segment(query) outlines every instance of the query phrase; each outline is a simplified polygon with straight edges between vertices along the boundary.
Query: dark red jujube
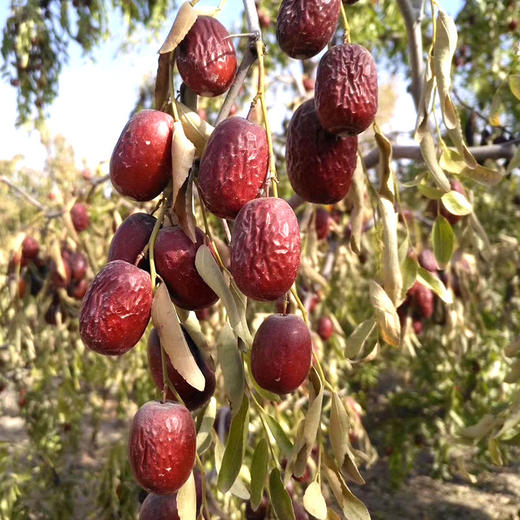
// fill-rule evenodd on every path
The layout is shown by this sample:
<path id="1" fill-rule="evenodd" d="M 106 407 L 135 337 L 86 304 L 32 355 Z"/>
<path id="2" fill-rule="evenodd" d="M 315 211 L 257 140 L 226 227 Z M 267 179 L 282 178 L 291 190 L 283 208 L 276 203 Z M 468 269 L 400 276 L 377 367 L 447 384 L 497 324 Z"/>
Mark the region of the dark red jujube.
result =
<path id="1" fill-rule="evenodd" d="M 138 201 L 146 201 L 151 200 L 161 193 L 171 178 L 171 148 L 174 119 L 168 114 L 155 110 L 144 110 L 134 115 L 125 126 L 113 151 L 110 162 L 110 175 L 113 186 L 121 194 Z"/>
<path id="2" fill-rule="evenodd" d="M 270 197 L 256 199 L 247 203 L 238 214 L 232 232 L 231 257 L 231 272 L 238 287 L 245 295 L 260 301 L 274 301 L 290 289 L 297 276 L 300 264 L 301 243 L 298 222 L 293 210 L 285 200 Z"/>
<path id="3" fill-rule="evenodd" d="M 282 395 L 292 392 L 300 386 L 307 376 L 311 365 L 312 351 L 312 342 L 309 329 L 301 318 L 293 314 L 275 314 L 265 319 L 256 332 L 251 351 L 251 368 L 253 376 L 259 385 L 266 390 Z"/>
<path id="4" fill-rule="evenodd" d="M 109 262 L 97 275 L 90 286 L 84 298 L 80 314 L 80 336 L 87 347 L 96 352 L 107 355 L 121 355 L 135 346 L 144 333 L 150 317 L 153 293 L 149 274 L 135 266 L 120 260 Z"/>
<path id="5" fill-rule="evenodd" d="M 218 20 L 209 16 L 198 16 L 196 21 L 180 44 L 177 50 L 177 66 L 184 83 L 199 95 L 211 97 L 222 94 L 229 88 L 235 77 L 237 62 L 234 46 L 227 30 Z"/>
<path id="6" fill-rule="evenodd" d="M 129 461 L 135 478 L 140 485 L 149 492 L 160 495 L 174 494 L 187 480 L 194 466 L 196 449 L 196 431 L 194 422 L 188 409 L 180 404 L 169 402 L 161 403 L 157 401 L 149 401 L 142 406 L 135 415 L 130 431 L 129 442 Z"/>
<path id="7" fill-rule="evenodd" d="M 315 102 L 317 114 L 321 125 L 329 132 L 342 135 L 355 135 L 360 133 L 370 126 L 374 120 L 378 106 L 378 88 L 376 64 L 370 52 L 362 46 L 355 44 L 344 44 L 333 47 L 321 58 L 317 71 L 315 91 Z"/>
<path id="8" fill-rule="evenodd" d="M 281 49 L 292 58 L 301 59 L 307 59 L 316 55 L 325 47 L 332 37 L 336 28 L 340 12 L 340 0 L 283 0 L 278 14 L 276 36 Z"/>
<path id="9" fill-rule="evenodd" d="M 245 203 L 257 197 L 265 181 L 268 168 L 268 149 L 266 133 L 264 127 L 240 117 L 234 117 L 226 119 L 216 127 L 209 140 L 200 165 L 199 174 L 199 184 L 202 196 L 209 210 L 220 218 L 234 219 Z"/>
<path id="10" fill-rule="evenodd" d="M 337 203 L 345 197 L 351 185 L 353 175 L 356 165 L 357 143 L 357 136 L 347 137 L 341 137 L 328 132 L 322 128 L 317 116 L 313 99 L 302 104 L 293 115 L 290 122 L 287 135 L 286 152 L 287 173 L 292 186 L 296 193 L 309 202 L 327 204 Z"/>
<path id="11" fill-rule="evenodd" d="M 192 242 L 186 235 L 181 228 L 177 226 L 162 228 L 158 234 L 155 244 L 155 262 L 157 271 L 167 285 L 171 297 L 175 304 L 182 308 L 190 310 L 198 310 L 212 305 L 219 299 L 213 291 L 202 279 L 195 267 L 195 259 L 198 248 L 205 242 L 205 235 L 200 229 L 196 227 L 196 243 Z"/>

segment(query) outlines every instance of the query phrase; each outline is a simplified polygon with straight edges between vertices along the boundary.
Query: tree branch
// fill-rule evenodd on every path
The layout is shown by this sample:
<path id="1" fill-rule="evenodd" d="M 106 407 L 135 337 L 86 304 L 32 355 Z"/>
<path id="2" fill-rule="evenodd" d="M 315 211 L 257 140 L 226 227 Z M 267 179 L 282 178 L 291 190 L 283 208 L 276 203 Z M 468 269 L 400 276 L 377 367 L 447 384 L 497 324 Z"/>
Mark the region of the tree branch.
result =
<path id="1" fill-rule="evenodd" d="M 215 123 L 215 126 L 228 117 L 232 107 L 238 96 L 245 80 L 251 67 L 255 62 L 257 58 L 257 54 L 255 48 L 257 40 L 261 39 L 261 33 L 257 10 L 255 5 L 254 0 L 243 0 L 246 17 L 249 32 L 251 35 L 245 53 L 237 71 L 233 84 L 227 94 Z"/>
<path id="2" fill-rule="evenodd" d="M 408 37 L 408 46 L 410 65 L 412 75 L 411 92 L 416 108 L 418 108 L 423 87 L 424 77 L 423 52 L 422 36 L 420 20 L 420 17 L 409 0 L 396 0 L 404 20 Z"/>
<path id="3" fill-rule="evenodd" d="M 503 143 L 490 145 L 469 147 L 469 150 L 477 161 L 483 161 L 487 159 L 512 159 L 515 152 L 515 145 L 520 144 L 520 138 Z M 408 159 L 423 162 L 423 157 L 419 145 L 392 145 L 393 160 L 402 159 Z M 363 158 L 366 168 L 373 168 L 378 164 L 379 158 L 379 149 L 375 148 L 366 154 Z M 294 194 L 288 202 L 294 210 L 305 202 L 302 198 Z"/>

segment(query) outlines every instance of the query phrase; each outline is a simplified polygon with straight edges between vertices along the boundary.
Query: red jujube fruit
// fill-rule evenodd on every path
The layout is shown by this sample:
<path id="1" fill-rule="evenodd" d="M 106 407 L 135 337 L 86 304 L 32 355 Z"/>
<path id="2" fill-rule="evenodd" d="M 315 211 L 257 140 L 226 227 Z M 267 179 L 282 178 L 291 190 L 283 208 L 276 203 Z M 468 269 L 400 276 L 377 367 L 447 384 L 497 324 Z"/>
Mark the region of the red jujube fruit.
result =
<path id="1" fill-rule="evenodd" d="M 274 301 L 290 289 L 297 276 L 300 264 L 301 243 L 298 222 L 293 210 L 285 200 L 271 197 L 255 199 L 247 203 L 238 214 L 232 232 L 231 257 L 231 272 L 238 287 L 245 295 L 259 301 Z"/>
<path id="2" fill-rule="evenodd" d="M 119 260 L 123 260 L 134 265 L 138 257 L 148 243 L 156 222 L 156 218 L 145 213 L 135 213 L 126 218 L 117 230 L 112 239 L 109 250 L 108 257 L 108 261 Z M 138 266 L 142 268 L 147 268 L 147 259 L 142 259 Z"/>
<path id="3" fill-rule="evenodd" d="M 328 211 L 321 207 L 318 207 L 315 212 L 315 228 L 318 240 L 323 240 L 328 238 L 330 231 L 330 222 L 331 216 Z"/>
<path id="4" fill-rule="evenodd" d="M 278 14 L 276 36 L 281 49 L 292 58 L 301 59 L 308 59 L 319 53 L 327 44 L 334 34 L 340 12 L 340 0 L 283 0 Z"/>
<path id="5" fill-rule="evenodd" d="M 265 181 L 268 167 L 268 149 L 266 133 L 262 126 L 239 117 L 232 117 L 217 125 L 209 140 L 200 164 L 199 175 L 199 184 L 202 198 L 210 211 L 221 218 L 234 219 L 245 203 L 257 197 Z"/>
<path id="6" fill-rule="evenodd" d="M 167 285 L 171 297 L 175 304 L 182 308 L 190 310 L 198 310 L 210 306 L 217 301 L 218 297 L 204 281 L 195 268 L 195 259 L 198 248 L 205 242 L 205 235 L 200 229 L 196 227 L 196 243 L 192 242 L 186 235 L 180 227 L 167 227 L 160 230 L 155 243 L 155 262 L 157 271 Z"/>
<path id="7" fill-rule="evenodd" d="M 319 319 L 318 324 L 317 330 L 318 334 L 323 341 L 330 339 L 334 332 L 334 326 L 332 321 L 329 316 L 324 316 Z"/>
<path id="8" fill-rule="evenodd" d="M 321 58 L 317 71 L 315 94 L 315 102 L 317 114 L 321 125 L 327 130 L 332 133 L 344 135 L 355 135 L 360 133 L 370 126 L 374 120 L 378 106 L 378 88 L 376 64 L 370 52 L 360 45 L 354 44 L 344 44 L 333 47 Z"/>
<path id="9" fill-rule="evenodd" d="M 193 468 L 195 462 L 196 442 L 196 431 L 194 422 L 188 409 L 180 404 L 169 402 L 161 403 L 157 401 L 149 401 L 140 408 L 135 416 L 131 427 L 129 439 L 129 460 L 135 478 L 140 486 L 151 493 L 162 495 L 173 494 L 186 482 Z"/>
<path id="10" fill-rule="evenodd" d="M 235 77 L 237 62 L 235 48 L 227 30 L 218 20 L 209 16 L 199 16 L 177 49 L 177 66 L 184 83 L 199 95 L 211 97 L 222 94 L 229 88 Z"/>
<path id="11" fill-rule="evenodd" d="M 338 202 L 344 198 L 350 188 L 354 171 L 356 166 L 357 142 L 357 136 L 349 137 L 340 137 L 323 129 L 318 119 L 313 100 L 311 99 L 302 104 L 295 112 L 290 122 L 287 135 L 286 151 L 287 173 L 292 186 L 295 192 L 307 201 L 315 203 L 330 204 Z"/>
<path id="12" fill-rule="evenodd" d="M 167 357 L 167 370 L 168 378 L 186 406 L 190 410 L 194 410 L 201 407 L 206 404 L 213 394 L 215 389 L 215 373 L 210 369 L 198 347 L 188 333 L 183 329 L 185 339 L 192 354 L 198 366 L 205 378 L 205 387 L 203 391 L 199 391 L 193 387 L 180 375 Z M 162 391 L 163 387 L 163 375 L 160 338 L 155 327 L 150 334 L 147 347 L 149 367 L 157 389 Z M 166 396 L 168 400 L 176 401 L 174 394 L 168 389 Z"/>
<path id="13" fill-rule="evenodd" d="M 24 238 L 22 245 L 22 260 L 28 261 L 34 259 L 38 255 L 39 249 L 39 245 L 35 238 L 29 235 Z"/>
<path id="14" fill-rule="evenodd" d="M 121 194 L 138 201 L 146 201 L 151 200 L 161 193 L 168 183 L 171 177 L 171 148 L 174 119 L 168 114 L 155 110 L 144 110 L 134 115 L 125 126 L 113 151 L 110 162 L 110 175 L 113 186 Z"/>
<path id="15" fill-rule="evenodd" d="M 97 274 L 86 293 L 80 313 L 80 336 L 87 347 L 96 352 L 107 355 L 118 355 L 126 352 L 135 346 L 144 333 L 150 317 L 153 294 L 150 277 L 148 273 L 131 264 L 120 260 L 116 260 L 109 263 Z"/>
<path id="16" fill-rule="evenodd" d="M 78 233 L 83 231 L 87 229 L 90 223 L 90 219 L 87 206 L 81 203 L 77 203 L 72 206 L 70 213 L 71 219 L 75 229 Z"/>
<path id="17" fill-rule="evenodd" d="M 265 319 L 256 332 L 251 351 L 251 368 L 253 376 L 259 385 L 266 390 L 282 395 L 292 392 L 300 386 L 307 376 L 311 365 L 312 345 L 310 331 L 301 318 L 293 314 L 284 315 L 276 314 Z"/>

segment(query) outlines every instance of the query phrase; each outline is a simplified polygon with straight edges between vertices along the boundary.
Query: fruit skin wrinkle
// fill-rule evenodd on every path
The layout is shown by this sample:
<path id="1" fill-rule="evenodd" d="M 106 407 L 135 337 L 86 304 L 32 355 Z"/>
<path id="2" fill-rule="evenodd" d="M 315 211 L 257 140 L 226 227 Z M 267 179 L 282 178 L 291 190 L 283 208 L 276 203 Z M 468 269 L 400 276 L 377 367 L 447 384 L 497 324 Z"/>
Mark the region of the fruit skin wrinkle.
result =
<path id="1" fill-rule="evenodd" d="M 235 221 L 232 233 L 231 254 L 231 272 L 238 287 L 245 295 L 259 301 L 274 301 L 288 291 L 296 279 L 300 265 L 301 243 L 298 222 L 293 210 L 285 200 L 271 197 L 251 200 L 241 209 Z"/>
<path id="2" fill-rule="evenodd" d="M 378 107 L 378 92 L 377 69 L 374 59 L 368 50 L 358 44 L 345 44 L 332 47 L 321 59 L 317 70 L 315 90 L 315 104 L 318 117 L 321 124 L 327 131 L 344 136 L 355 135 L 361 133 L 373 123 Z"/>

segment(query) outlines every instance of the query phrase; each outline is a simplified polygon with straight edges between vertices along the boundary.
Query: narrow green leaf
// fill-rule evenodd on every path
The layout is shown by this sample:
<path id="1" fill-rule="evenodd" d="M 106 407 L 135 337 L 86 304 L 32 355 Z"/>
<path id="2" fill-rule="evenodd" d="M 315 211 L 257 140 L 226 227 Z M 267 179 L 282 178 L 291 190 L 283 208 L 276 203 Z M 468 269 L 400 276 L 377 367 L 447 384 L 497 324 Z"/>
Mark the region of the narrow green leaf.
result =
<path id="1" fill-rule="evenodd" d="M 350 427 L 349 417 L 343 403 L 337 393 L 335 391 L 332 395 L 332 401 L 330 414 L 329 435 L 333 453 L 339 466 L 342 466 L 348 446 L 348 439 Z"/>
<path id="2" fill-rule="evenodd" d="M 418 189 L 421 194 L 428 198 L 433 200 L 437 200 L 441 198 L 445 192 L 437 188 L 435 188 L 423 183 L 422 183 L 418 185 Z"/>
<path id="3" fill-rule="evenodd" d="M 222 371 L 224 379 L 224 385 L 226 394 L 230 401 L 233 415 L 237 413 L 242 403 L 244 393 L 245 385 L 244 371 L 242 357 L 238 349 L 238 341 L 229 326 L 225 325 L 220 332 L 217 339 L 217 343 L 218 361 Z"/>
<path id="4" fill-rule="evenodd" d="M 403 276 L 403 295 L 405 295 L 408 291 L 414 284 L 417 278 L 418 263 L 410 257 L 406 257 L 401 267 Z"/>
<path id="5" fill-rule="evenodd" d="M 211 444 L 211 431 L 212 431 L 216 416 L 216 412 L 217 406 L 215 397 L 212 397 L 202 413 L 199 416 L 197 420 L 197 451 L 199 455 L 205 452 Z"/>
<path id="6" fill-rule="evenodd" d="M 418 267 L 417 280 L 424 286 L 429 288 L 446 303 L 449 304 L 453 303 L 453 298 L 451 293 L 447 289 L 440 279 L 422 267 Z"/>
<path id="7" fill-rule="evenodd" d="M 295 520 L 295 516 L 291 499 L 283 485 L 280 472 L 276 467 L 270 472 L 269 485 L 269 492 L 273 508 L 276 515 L 279 520 Z"/>
<path id="8" fill-rule="evenodd" d="M 267 414 L 266 418 L 269 428 L 282 452 L 285 456 L 289 457 L 292 455 L 294 447 L 291 441 L 279 423 L 271 416 Z"/>
<path id="9" fill-rule="evenodd" d="M 455 236 L 451 226 L 447 219 L 443 215 L 438 215 L 434 223 L 432 233 L 432 239 L 434 254 L 437 261 L 440 267 L 443 268 L 449 263 L 453 253 Z"/>
<path id="10" fill-rule="evenodd" d="M 492 460 L 497 466 L 501 466 L 503 465 L 503 461 L 498 441 L 495 438 L 491 437 L 488 440 L 488 447 L 490 456 Z"/>
<path id="11" fill-rule="evenodd" d="M 355 358 L 360 353 L 369 337 L 375 328 L 375 319 L 372 317 L 358 324 L 346 341 L 345 356 L 350 359 Z"/>
<path id="12" fill-rule="evenodd" d="M 241 406 L 238 412 L 232 420 L 224 454 L 222 460 L 222 464 L 218 475 L 217 486 L 223 492 L 228 491 L 236 480 L 241 468 L 247 440 L 247 434 L 249 423 L 249 400 L 245 394 Z"/>
<path id="13" fill-rule="evenodd" d="M 448 212 L 454 215 L 461 215 L 461 216 L 469 214 L 473 211 L 473 209 L 470 203 L 463 194 L 456 191 L 450 191 L 450 192 L 443 194 L 441 199 L 444 206 Z"/>
<path id="14" fill-rule="evenodd" d="M 247 343 L 250 339 L 249 331 L 243 330 L 243 318 L 237 307 L 234 297 L 228 285 L 209 248 L 202 244 L 197 251 L 195 259 L 195 266 L 198 272 L 203 279 L 220 298 L 226 308 L 230 324 L 236 334 L 240 336 Z"/>
<path id="15" fill-rule="evenodd" d="M 250 498 L 252 509 L 256 510 L 261 503 L 268 473 L 268 446 L 265 438 L 261 438 L 257 445 L 252 458 L 251 467 L 251 498 Z"/>

